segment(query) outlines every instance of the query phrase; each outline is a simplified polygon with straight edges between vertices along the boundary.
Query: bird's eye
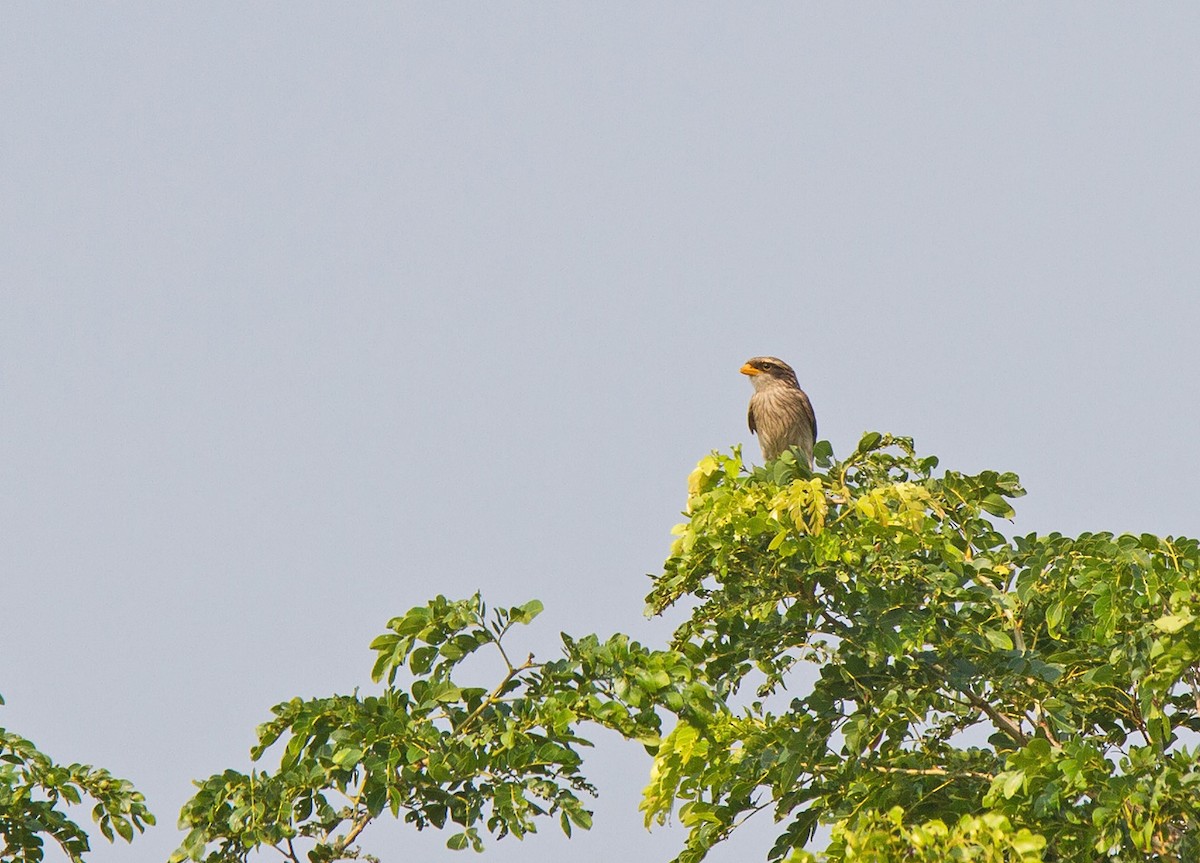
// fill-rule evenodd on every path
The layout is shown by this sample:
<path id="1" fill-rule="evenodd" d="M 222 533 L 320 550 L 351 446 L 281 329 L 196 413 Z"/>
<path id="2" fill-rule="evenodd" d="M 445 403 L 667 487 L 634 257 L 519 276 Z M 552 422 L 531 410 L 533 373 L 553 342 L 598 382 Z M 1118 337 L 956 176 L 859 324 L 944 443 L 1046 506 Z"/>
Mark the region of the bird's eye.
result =
<path id="1" fill-rule="evenodd" d="M 768 370 L 774 367 L 772 363 L 767 362 L 762 364 L 762 369 L 764 370 Z"/>

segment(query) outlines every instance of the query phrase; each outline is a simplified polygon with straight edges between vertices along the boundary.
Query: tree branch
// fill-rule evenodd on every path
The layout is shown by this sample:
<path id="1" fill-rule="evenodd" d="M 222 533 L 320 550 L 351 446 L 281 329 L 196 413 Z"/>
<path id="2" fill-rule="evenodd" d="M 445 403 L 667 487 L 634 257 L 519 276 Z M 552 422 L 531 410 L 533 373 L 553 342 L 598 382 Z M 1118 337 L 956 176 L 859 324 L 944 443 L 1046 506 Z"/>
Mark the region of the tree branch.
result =
<path id="1" fill-rule="evenodd" d="M 357 818 L 353 820 L 351 828 L 346 835 L 333 844 L 333 850 L 337 856 L 333 859 L 341 859 L 347 849 L 357 838 L 369 824 L 373 818 L 369 811 L 365 811 Z"/>
<path id="2" fill-rule="evenodd" d="M 945 669 L 938 664 L 931 664 L 929 667 L 943 678 L 946 684 L 964 696 L 970 705 L 987 716 L 998 729 L 1007 735 L 1015 742 L 1022 746 L 1027 745 L 1031 737 L 1025 733 L 1017 722 L 1001 713 L 982 697 L 977 695 L 965 687 L 954 686 L 950 681 L 950 676 Z"/>
<path id="3" fill-rule="evenodd" d="M 472 722 L 480 716 L 487 707 L 495 703 L 501 696 L 507 686 L 518 674 L 536 666 L 531 653 L 522 665 L 515 668 L 511 666 L 508 672 L 497 686 L 483 700 L 477 708 L 469 714 L 455 730 L 460 733 L 465 729 L 469 727 Z"/>
<path id="4" fill-rule="evenodd" d="M 967 698 L 971 705 L 983 712 L 1000 730 L 1022 746 L 1026 745 L 1029 741 L 1029 736 L 1023 732 L 1019 725 L 1011 719 L 998 711 L 986 700 L 970 691 L 962 688 L 960 692 Z"/>
<path id="5" fill-rule="evenodd" d="M 939 767 L 919 768 L 907 768 L 873 764 L 859 765 L 876 773 L 915 776 L 939 776 L 951 778 L 967 778 L 990 781 L 995 777 L 991 774 L 968 770 L 951 770 Z M 801 764 L 802 768 L 813 774 L 832 774 L 840 772 L 843 768 L 836 766 L 832 766 Z"/>

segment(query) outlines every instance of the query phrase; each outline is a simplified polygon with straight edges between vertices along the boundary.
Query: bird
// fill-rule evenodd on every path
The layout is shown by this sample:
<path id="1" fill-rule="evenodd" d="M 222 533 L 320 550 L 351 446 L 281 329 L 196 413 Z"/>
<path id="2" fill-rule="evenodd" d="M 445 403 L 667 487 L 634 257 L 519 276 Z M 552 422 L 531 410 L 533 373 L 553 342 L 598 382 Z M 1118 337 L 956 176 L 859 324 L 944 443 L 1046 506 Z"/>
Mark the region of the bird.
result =
<path id="1" fill-rule="evenodd" d="M 814 412 L 808 396 L 800 387 L 792 367 L 776 357 L 762 356 L 749 359 L 740 367 L 740 372 L 750 377 L 754 390 L 749 403 L 748 422 L 750 431 L 758 436 L 764 460 L 772 461 L 794 446 L 802 452 L 810 469 L 812 465 L 812 453 L 817 434 L 817 425 Z"/>

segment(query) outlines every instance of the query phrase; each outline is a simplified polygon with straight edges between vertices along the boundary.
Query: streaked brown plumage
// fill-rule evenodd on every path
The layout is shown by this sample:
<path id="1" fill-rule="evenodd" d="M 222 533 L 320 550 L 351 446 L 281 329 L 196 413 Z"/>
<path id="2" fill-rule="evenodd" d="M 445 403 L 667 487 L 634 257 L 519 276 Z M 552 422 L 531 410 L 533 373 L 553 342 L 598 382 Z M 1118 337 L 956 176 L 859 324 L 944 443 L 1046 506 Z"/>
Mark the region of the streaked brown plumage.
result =
<path id="1" fill-rule="evenodd" d="M 815 414 L 807 396 L 799 386 L 794 370 L 786 363 L 774 357 L 756 357 L 749 360 L 739 370 L 749 376 L 754 389 L 749 405 L 748 418 L 750 431 L 758 435 L 764 460 L 771 461 L 791 447 L 799 448 L 811 467 L 812 452 L 817 433 Z"/>

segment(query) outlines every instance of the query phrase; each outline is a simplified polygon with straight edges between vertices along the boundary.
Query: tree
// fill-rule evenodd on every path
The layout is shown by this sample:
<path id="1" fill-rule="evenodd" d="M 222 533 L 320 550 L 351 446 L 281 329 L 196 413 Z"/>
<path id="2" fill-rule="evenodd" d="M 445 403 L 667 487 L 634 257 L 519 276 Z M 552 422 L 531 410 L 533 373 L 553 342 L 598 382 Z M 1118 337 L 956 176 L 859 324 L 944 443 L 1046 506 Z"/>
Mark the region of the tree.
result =
<path id="1" fill-rule="evenodd" d="M 104 836 L 111 842 L 117 834 L 127 842 L 156 821 L 145 805 L 143 796 L 127 781 L 112 776 L 107 770 L 81 764 L 59 765 L 27 739 L 0 727 L 0 842 L 0 860 L 39 863 L 43 858 L 45 837 L 52 838 L 72 861 L 81 861 L 90 848 L 88 834 L 63 811 L 66 804 L 81 804 L 85 795 L 96 801 L 92 813 Z"/>
<path id="2" fill-rule="evenodd" d="M 749 817 L 769 809 L 781 827 L 769 860 L 1181 861 L 1200 859 L 1197 750 L 1184 744 L 1200 727 L 1200 551 L 1195 540 L 1098 534 L 1007 537 L 997 526 L 1023 492 L 1015 474 L 936 472 L 937 458 L 917 456 L 909 440 L 871 433 L 841 462 L 819 443 L 812 474 L 789 453 L 764 468 L 747 469 L 737 451 L 705 457 L 691 477 L 687 517 L 647 601 L 656 614 L 685 599 L 692 608 L 667 649 L 649 650 L 623 637 L 564 639 L 561 659 L 515 662 L 503 648 L 507 631 L 541 611 L 538 602 L 490 613 L 480 600 L 436 600 L 394 619 L 373 645 L 379 694 L 282 703 L 259 732 L 256 760 L 278 743 L 283 751 L 275 773 L 226 771 L 203 782 L 181 817 L 191 831 L 174 860 L 244 861 L 253 849 L 272 845 L 296 863 L 368 856 L 354 844 L 370 821 L 388 811 L 421 828 L 456 823 L 449 846 L 481 848 L 483 834 L 525 836 L 549 815 L 568 833 L 591 822 L 582 797 L 592 791 L 582 771 L 583 728 L 594 722 L 614 729 L 654 752 L 643 806 L 648 826 L 675 816 L 689 831 L 680 863 L 698 861 Z M 497 651 L 502 668 L 491 688 L 463 685 L 461 663 L 484 646 Z M 828 847 L 817 855 L 809 847 L 819 823 L 832 829 Z"/>
<path id="3" fill-rule="evenodd" d="M 676 633 L 674 647 L 690 655 L 721 696 L 729 698 L 754 681 L 754 699 L 741 713 L 716 712 L 702 728 L 682 720 L 659 748 L 645 804 L 649 818 L 663 819 L 675 806 L 691 833 L 680 861 L 698 860 L 750 813 L 769 807 L 785 825 L 769 859 L 814 860 L 804 848 L 818 823 L 834 825 L 828 860 L 953 859 L 1090 861 L 1200 860 L 1197 749 L 1184 743 L 1200 726 L 1200 629 L 1196 627 L 1200 573 L 1200 549 L 1193 539 L 1101 535 L 1004 537 L 992 520 L 1013 515 L 1009 500 L 1024 493 L 1014 474 L 933 474 L 938 459 L 917 457 L 909 440 L 870 433 L 847 460 L 835 463 L 826 443 L 816 453 L 821 472 L 811 477 L 789 457 L 747 474 L 738 454 L 705 458 L 692 478 L 691 514 L 649 599 L 657 611 L 690 594 L 702 601 Z M 816 683 L 778 707 L 772 708 L 804 663 L 816 668 Z"/>

